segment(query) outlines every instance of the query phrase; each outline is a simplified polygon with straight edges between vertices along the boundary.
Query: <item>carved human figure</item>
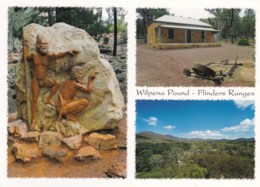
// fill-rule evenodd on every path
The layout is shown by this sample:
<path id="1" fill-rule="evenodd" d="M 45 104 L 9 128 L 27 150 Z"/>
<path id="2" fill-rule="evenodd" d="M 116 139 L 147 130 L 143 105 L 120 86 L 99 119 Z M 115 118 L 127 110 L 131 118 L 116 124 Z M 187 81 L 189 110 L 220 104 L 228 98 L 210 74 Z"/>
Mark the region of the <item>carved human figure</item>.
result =
<path id="1" fill-rule="evenodd" d="M 89 75 L 87 84 L 85 85 L 82 84 L 83 76 L 83 71 L 82 67 L 78 66 L 74 66 L 71 70 L 71 79 L 64 83 L 61 88 L 59 94 L 59 98 L 57 106 L 57 109 L 59 114 L 58 118 L 61 120 L 62 116 L 74 122 L 77 122 L 75 115 L 79 113 L 85 109 L 88 105 L 88 103 L 87 99 L 81 98 L 78 99 L 74 98 L 78 90 L 79 91 L 86 93 L 90 93 L 92 90 L 92 83 L 96 76 L 97 72 L 94 72 Z"/>
<path id="2" fill-rule="evenodd" d="M 54 59 L 66 56 L 67 54 L 73 55 L 79 52 L 78 50 L 72 50 L 64 52 L 54 53 L 49 52 L 48 49 L 48 44 L 47 40 L 44 36 L 40 35 L 37 35 L 37 41 L 36 45 L 37 51 L 30 54 L 29 55 L 27 41 L 23 41 L 23 45 L 24 55 L 25 60 L 32 60 L 33 62 L 32 84 L 32 98 L 33 96 L 32 105 L 32 120 L 30 128 L 33 129 L 35 128 L 35 116 L 37 105 L 37 101 L 39 96 L 40 90 L 41 87 L 45 87 L 50 88 L 50 92 L 45 103 L 46 104 L 51 104 L 51 102 L 52 98 L 58 89 L 59 88 L 59 84 L 54 80 L 52 78 L 48 77 L 48 64 L 51 59 Z"/>

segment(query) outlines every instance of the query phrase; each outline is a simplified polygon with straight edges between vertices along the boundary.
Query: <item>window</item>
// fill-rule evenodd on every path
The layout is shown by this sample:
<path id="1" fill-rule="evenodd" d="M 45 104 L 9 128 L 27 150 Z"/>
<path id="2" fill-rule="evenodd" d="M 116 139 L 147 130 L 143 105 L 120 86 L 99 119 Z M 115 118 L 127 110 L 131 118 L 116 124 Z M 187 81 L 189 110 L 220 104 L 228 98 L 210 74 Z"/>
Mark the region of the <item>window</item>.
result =
<path id="1" fill-rule="evenodd" d="M 168 29 L 168 39 L 174 39 L 174 30 L 172 29 Z"/>

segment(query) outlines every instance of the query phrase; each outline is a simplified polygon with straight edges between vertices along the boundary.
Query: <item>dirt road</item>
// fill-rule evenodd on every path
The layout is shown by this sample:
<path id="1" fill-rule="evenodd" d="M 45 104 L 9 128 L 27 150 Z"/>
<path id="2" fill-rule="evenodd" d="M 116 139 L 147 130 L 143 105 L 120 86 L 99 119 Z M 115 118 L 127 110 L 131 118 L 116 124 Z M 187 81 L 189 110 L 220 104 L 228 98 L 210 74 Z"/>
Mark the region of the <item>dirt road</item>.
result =
<path id="1" fill-rule="evenodd" d="M 204 65 L 210 62 L 220 62 L 223 60 L 228 59 L 230 63 L 234 63 L 237 55 L 238 57 L 238 63 L 243 63 L 243 65 L 236 70 L 233 77 L 226 79 L 221 86 L 255 86 L 255 64 L 254 60 L 255 48 L 251 47 L 252 46 L 247 47 L 223 43 L 221 47 L 194 48 L 188 49 L 156 49 L 150 48 L 145 45 L 137 44 L 137 61 L 136 65 L 137 69 L 136 84 L 138 86 L 215 86 L 215 84 L 211 81 L 194 78 L 189 78 L 183 75 L 183 69 L 187 68 L 191 69 L 194 63 L 204 64 Z M 229 70 L 230 66 L 224 66 L 223 64 L 224 72 Z"/>

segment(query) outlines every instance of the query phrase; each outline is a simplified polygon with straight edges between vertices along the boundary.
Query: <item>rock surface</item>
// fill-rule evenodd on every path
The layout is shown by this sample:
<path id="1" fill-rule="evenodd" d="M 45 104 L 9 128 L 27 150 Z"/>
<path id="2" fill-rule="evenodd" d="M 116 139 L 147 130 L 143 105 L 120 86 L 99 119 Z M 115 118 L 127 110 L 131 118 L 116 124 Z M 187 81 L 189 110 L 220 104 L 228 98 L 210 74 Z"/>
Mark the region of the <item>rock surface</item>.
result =
<path id="1" fill-rule="evenodd" d="M 17 113 L 15 112 L 13 113 L 8 113 L 8 123 L 12 122 L 17 121 Z"/>
<path id="2" fill-rule="evenodd" d="M 34 131 L 25 133 L 21 136 L 21 140 L 29 142 L 38 142 L 40 137 L 41 133 L 37 131 Z"/>
<path id="3" fill-rule="evenodd" d="M 126 178 L 127 174 L 126 167 L 126 165 L 122 163 L 116 163 L 118 164 L 113 164 L 106 172 L 107 175 L 112 178 Z"/>
<path id="4" fill-rule="evenodd" d="M 109 61 L 115 71 L 118 81 L 119 79 L 120 89 L 124 97 L 124 100 L 126 103 L 127 99 L 127 45 L 118 45 L 117 48 L 117 56 L 115 57 L 111 55 L 113 54 L 107 55 L 109 54 L 101 54 L 101 56 Z"/>
<path id="5" fill-rule="evenodd" d="M 16 99 L 16 88 L 15 84 L 16 70 L 16 66 L 19 61 L 20 61 L 21 55 L 22 54 L 11 52 L 9 52 L 8 55 L 8 73 L 7 77 L 8 87 L 8 113 L 12 113 L 16 111 L 17 110 Z"/>
<path id="6" fill-rule="evenodd" d="M 119 83 L 112 67 L 108 61 L 100 57 L 99 50 L 97 45 L 93 38 L 81 29 L 62 23 L 57 23 L 50 27 L 45 27 L 35 24 L 31 24 L 24 28 L 24 39 L 28 41 L 29 51 L 33 53 L 36 49 L 36 38 L 37 34 L 43 34 L 48 40 L 49 51 L 54 53 L 67 51 L 73 49 L 77 49 L 81 52 L 74 56 L 69 56 L 54 60 L 49 63 L 49 70 L 48 75 L 61 84 L 65 81 L 70 79 L 70 68 L 76 65 L 80 65 L 83 69 L 85 75 L 83 81 L 85 84 L 89 74 L 94 71 L 99 73 L 93 83 L 93 92 L 89 94 L 81 93 L 79 92 L 75 97 L 82 98 L 86 98 L 89 102 L 88 107 L 81 113 L 76 116 L 81 126 L 90 131 L 105 129 L 112 129 L 117 126 L 118 121 L 122 118 L 124 107 L 124 100 L 119 87 Z M 53 111 L 52 115 L 49 114 L 44 103 L 49 93 L 49 88 L 41 88 L 38 100 L 38 106 L 35 121 L 38 127 L 42 129 L 48 130 L 53 128 L 57 121 L 57 112 Z M 23 63 L 20 63 L 16 70 L 16 78 L 18 110 L 19 117 L 30 121 L 30 112 L 26 111 L 26 91 L 31 95 L 30 85 L 26 90 L 26 85 L 24 85 L 25 74 L 24 73 L 25 68 Z M 58 97 L 57 93 L 53 99 L 54 104 Z M 31 75 L 28 74 L 29 81 L 27 82 L 31 83 Z"/>
<path id="7" fill-rule="evenodd" d="M 86 136 L 85 140 L 86 142 L 93 147 L 97 149 L 106 150 L 108 150 L 117 148 L 116 140 L 115 136 L 108 134 L 91 133 L 87 138 Z"/>
<path id="8" fill-rule="evenodd" d="M 66 156 L 68 155 L 68 152 L 64 149 L 57 147 L 46 147 L 45 149 L 44 147 L 43 154 L 44 155 L 45 155 L 49 158 L 57 161 L 62 162 L 66 160 Z"/>
<path id="9" fill-rule="evenodd" d="M 117 146 L 120 148 L 126 148 L 127 146 L 127 122 L 126 115 L 125 113 L 123 119 L 119 122 L 118 126 L 113 130 L 111 134 L 116 136 Z"/>
<path id="10" fill-rule="evenodd" d="M 62 133 L 64 136 L 68 137 L 76 135 L 83 135 L 90 131 L 88 130 L 82 126 L 78 123 L 73 122 L 68 120 L 62 120 L 61 122 L 57 121 L 53 123 L 55 124 L 49 129 L 55 131 Z"/>
<path id="11" fill-rule="evenodd" d="M 78 151 L 78 153 L 75 158 L 80 161 L 83 161 L 87 159 L 95 160 L 101 158 L 100 154 L 97 150 L 90 146 L 87 146 L 83 148 Z"/>
<path id="12" fill-rule="evenodd" d="M 19 137 L 26 133 L 28 129 L 26 124 L 21 120 L 17 120 L 17 121 L 12 122 L 8 124 L 8 132 L 11 134 L 16 137 Z"/>
<path id="13" fill-rule="evenodd" d="M 12 147 L 12 152 L 14 153 L 16 160 L 20 160 L 24 162 L 28 162 L 33 158 L 41 156 L 42 152 L 41 151 L 38 147 L 34 147 L 36 146 L 30 144 L 14 143 Z"/>
<path id="14" fill-rule="evenodd" d="M 45 131 L 41 134 L 39 143 L 40 147 L 49 146 L 49 145 L 52 146 L 60 146 L 62 141 L 63 137 L 60 133 L 57 132 Z"/>
<path id="15" fill-rule="evenodd" d="M 70 149 L 78 149 L 81 145 L 82 140 L 82 136 L 80 135 L 76 135 L 78 136 L 75 136 L 63 139 L 62 142 L 66 144 Z"/>

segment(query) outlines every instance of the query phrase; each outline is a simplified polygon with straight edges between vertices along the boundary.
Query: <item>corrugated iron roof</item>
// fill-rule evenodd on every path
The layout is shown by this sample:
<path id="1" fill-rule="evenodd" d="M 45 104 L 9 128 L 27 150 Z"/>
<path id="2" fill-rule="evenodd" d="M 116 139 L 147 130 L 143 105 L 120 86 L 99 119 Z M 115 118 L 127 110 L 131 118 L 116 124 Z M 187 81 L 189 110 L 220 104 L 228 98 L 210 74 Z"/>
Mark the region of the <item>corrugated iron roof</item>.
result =
<path id="1" fill-rule="evenodd" d="M 202 21 L 191 18 L 178 17 L 174 16 L 165 15 L 163 16 L 158 18 L 153 21 L 158 22 L 162 22 L 176 24 L 194 25 L 198 26 L 209 27 L 213 27 L 212 25 L 202 22 Z"/>
<path id="2" fill-rule="evenodd" d="M 188 26 L 184 25 L 186 26 L 178 25 L 159 25 L 159 27 L 174 28 L 186 29 L 193 30 L 199 30 L 208 31 L 219 32 L 219 31 L 212 28 L 207 27 L 206 29 L 206 27 L 194 26 L 190 26 L 186 25 Z"/>

